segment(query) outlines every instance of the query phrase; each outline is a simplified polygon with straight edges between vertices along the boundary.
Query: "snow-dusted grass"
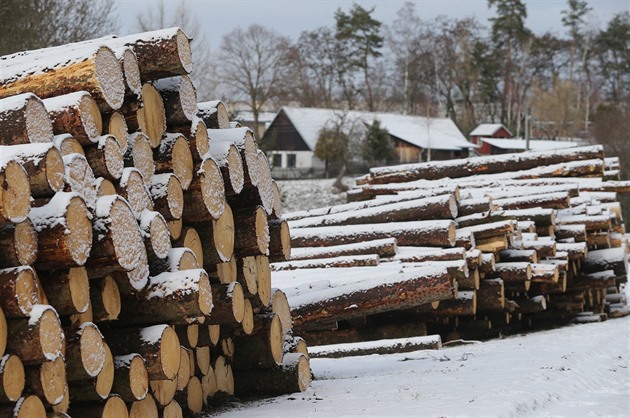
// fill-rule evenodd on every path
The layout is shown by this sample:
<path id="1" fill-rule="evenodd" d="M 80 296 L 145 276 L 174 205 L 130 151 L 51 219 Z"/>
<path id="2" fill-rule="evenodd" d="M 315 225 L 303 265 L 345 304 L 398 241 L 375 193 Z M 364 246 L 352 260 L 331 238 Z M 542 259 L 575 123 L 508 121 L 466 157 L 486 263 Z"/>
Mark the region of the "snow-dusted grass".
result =
<path id="1" fill-rule="evenodd" d="M 333 187 L 335 179 L 308 179 L 304 180 L 282 180 L 277 182 L 281 193 L 284 213 L 339 204 L 346 203 L 346 194 Z M 344 177 L 343 183 L 350 187 L 354 185 L 354 177 Z"/>
<path id="2" fill-rule="evenodd" d="M 439 351 L 418 351 L 410 353 L 331 359 L 310 359 L 315 378 L 310 389 L 305 392 L 236 405 L 235 409 L 202 415 L 206 417 L 395 417 L 593 417 L 630 417 L 630 317 L 592 324 L 577 325 L 470 345 L 445 348 Z"/>

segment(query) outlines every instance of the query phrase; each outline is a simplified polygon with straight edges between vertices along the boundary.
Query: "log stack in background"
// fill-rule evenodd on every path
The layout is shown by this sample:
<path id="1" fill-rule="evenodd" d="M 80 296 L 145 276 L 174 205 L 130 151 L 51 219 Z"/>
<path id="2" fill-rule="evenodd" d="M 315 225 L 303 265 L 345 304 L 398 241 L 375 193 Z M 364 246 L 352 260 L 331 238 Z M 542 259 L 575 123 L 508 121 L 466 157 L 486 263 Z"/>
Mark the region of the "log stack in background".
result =
<path id="1" fill-rule="evenodd" d="M 269 257 L 288 257 L 291 245 L 286 222 L 282 220 L 278 193 L 265 158 L 249 128 L 231 128 L 226 109 L 221 101 L 197 104 L 195 89 L 188 75 L 192 68 L 190 41 L 179 28 L 115 38 L 111 37 L 1 57 L 3 67 L 0 94 L 0 236 L 3 250 L 0 257 L 0 416 L 39 418 L 55 412 L 60 416 L 93 417 L 175 417 L 198 412 L 215 399 L 234 394 L 277 394 L 305 390 L 311 377 L 305 342 L 292 337 L 290 310 L 283 292 L 272 291 Z"/>
<path id="2" fill-rule="evenodd" d="M 545 153 L 537 152 L 377 168 L 357 180 L 358 186 L 348 193 L 350 203 L 285 214 L 291 229 L 292 260 L 273 263 L 274 284 L 288 295 L 296 331 L 311 346 L 438 334 L 444 339 L 483 338 L 572 322 L 600 321 L 630 313 L 619 287 L 627 281 L 628 242 L 617 194 L 630 192 L 630 182 L 619 181 L 617 158 L 605 158 L 601 145 Z M 371 345 L 346 350 L 361 353 Z"/>

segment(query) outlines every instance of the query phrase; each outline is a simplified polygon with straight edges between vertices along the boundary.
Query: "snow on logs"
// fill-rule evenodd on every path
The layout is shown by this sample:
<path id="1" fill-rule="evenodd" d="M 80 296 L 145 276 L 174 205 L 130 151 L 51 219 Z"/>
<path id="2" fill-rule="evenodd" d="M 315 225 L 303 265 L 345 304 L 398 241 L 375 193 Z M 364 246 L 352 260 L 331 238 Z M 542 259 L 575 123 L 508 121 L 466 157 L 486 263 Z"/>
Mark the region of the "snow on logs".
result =
<path id="1" fill-rule="evenodd" d="M 267 158 L 259 149 L 251 129 L 231 127 L 226 106 L 218 101 L 198 105 L 190 73 L 192 63 L 189 40 L 179 28 L 117 38 L 110 36 L 80 43 L 1 57 L 4 78 L 0 92 L 0 246 L 0 370 L 0 416 L 44 417 L 47 410 L 56 416 L 142 417 L 175 416 L 200 412 L 213 396 L 235 394 L 235 378 L 232 366 L 236 354 L 244 376 L 251 372 L 256 380 L 277 379 L 276 391 L 304 390 L 311 381 L 308 357 L 291 360 L 290 351 L 306 352 L 305 343 L 284 344 L 293 340 L 290 310 L 285 293 L 272 290 L 269 258 L 288 260 L 291 246 L 288 223 L 281 218 L 280 192 L 272 179 Z M 246 391 L 264 392 L 258 383 Z"/>

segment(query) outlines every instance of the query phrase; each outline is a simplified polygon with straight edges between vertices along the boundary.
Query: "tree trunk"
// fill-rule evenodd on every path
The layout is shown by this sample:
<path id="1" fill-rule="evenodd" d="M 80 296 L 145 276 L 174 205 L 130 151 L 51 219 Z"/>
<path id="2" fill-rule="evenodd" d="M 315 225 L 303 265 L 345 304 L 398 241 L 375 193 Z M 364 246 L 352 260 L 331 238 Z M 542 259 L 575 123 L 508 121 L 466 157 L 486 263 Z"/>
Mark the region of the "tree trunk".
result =
<path id="1" fill-rule="evenodd" d="M 149 387 L 149 379 L 147 370 L 145 366 L 144 359 L 139 354 L 134 353 L 127 355 L 114 357 L 115 371 L 112 392 L 116 393 L 126 402 L 133 402 L 142 400 L 147 396 Z"/>
<path id="2" fill-rule="evenodd" d="M 71 329 L 66 332 L 67 339 L 66 346 L 66 374 L 68 381 L 75 381 L 88 379 L 96 377 L 102 371 L 105 364 L 106 356 L 105 342 L 102 335 L 96 325 L 90 322 L 86 322 L 76 329 Z"/>
<path id="3" fill-rule="evenodd" d="M 300 353 L 285 355 L 281 365 L 277 367 L 264 369 L 241 370 L 235 371 L 235 391 L 237 395 L 256 394 L 277 395 L 304 391 L 310 386 L 311 380 L 311 370 L 307 357 Z"/>
<path id="4" fill-rule="evenodd" d="M 158 79 L 153 83 L 154 87 L 158 90 L 163 100 L 165 109 L 167 126 L 175 126 L 185 124 L 189 124 L 197 114 L 197 99 L 196 90 L 189 76 L 186 75 Z"/>
<path id="5" fill-rule="evenodd" d="M 241 257 L 257 255 L 268 254 L 270 237 L 269 232 L 269 228 L 265 211 L 261 206 L 251 208 L 245 208 L 239 209 L 234 212 L 234 252 Z"/>
<path id="6" fill-rule="evenodd" d="M 8 320 L 8 324 L 7 350 L 12 353 L 18 355 L 25 365 L 36 364 L 48 360 L 53 360 L 62 355 L 63 342 L 64 336 L 59 319 L 54 308 L 48 305 L 35 305 L 31 311 L 30 318 Z"/>
<path id="7" fill-rule="evenodd" d="M 121 148 L 117 139 L 112 135 L 104 135 L 97 138 L 97 144 L 84 147 L 86 157 L 95 176 L 99 177 L 103 177 L 109 180 L 114 181 L 120 178 L 123 173 L 123 168 L 124 164 L 123 157 L 124 152 Z"/>
<path id="8" fill-rule="evenodd" d="M 476 293 L 477 301 L 477 311 L 494 311 L 503 310 L 505 307 L 504 284 L 501 279 L 487 279 L 481 281 L 480 286 Z"/>
<path id="9" fill-rule="evenodd" d="M 206 322 L 213 325 L 217 325 L 238 323 L 242 322 L 244 315 L 244 295 L 242 286 L 237 282 L 226 284 L 212 284 L 212 294 L 214 306 Z"/>
<path id="10" fill-rule="evenodd" d="M 0 405 L 0 415 L 9 418 L 47 418 L 46 410 L 40 398 L 35 395 L 30 395 L 21 398 L 13 405 Z"/>
<path id="11" fill-rule="evenodd" d="M 7 97 L 0 100 L 0 117 L 3 121 L 3 129 L 0 133 L 0 145 L 10 145 L 34 143 L 52 142 L 53 138 L 53 127 L 50 119 L 46 111 L 46 107 L 39 97 L 31 93 L 26 93 L 11 97 L 3 96 L 3 90 L 0 90 L 0 97 Z"/>
<path id="12" fill-rule="evenodd" d="M 229 114 L 225 105 L 220 101 L 216 100 L 216 101 L 203 102 L 197 104 L 198 108 L 197 116 L 202 119 L 207 126 L 208 129 L 229 129 L 230 125 Z"/>
<path id="13" fill-rule="evenodd" d="M 38 198 L 51 197 L 57 192 L 63 189 L 64 183 L 64 166 L 63 159 L 60 152 L 52 142 L 45 144 L 28 144 L 8 146 L 0 146 L 0 152 L 4 160 L 15 160 L 20 163 L 27 173 L 30 186 L 31 197 Z"/>
<path id="14" fill-rule="evenodd" d="M 159 418 L 158 409 L 154 398 L 150 393 L 142 400 L 136 401 L 132 403 L 129 409 L 129 418 Z"/>
<path id="15" fill-rule="evenodd" d="M 203 257 L 202 260 L 204 266 L 228 262 L 231 258 L 234 252 L 235 225 L 232 211 L 229 205 L 225 205 L 224 210 L 217 220 L 202 222 L 193 224 L 199 233 L 199 242 L 202 248 Z"/>
<path id="16" fill-rule="evenodd" d="M 179 180 L 177 176 L 171 173 L 155 174 L 148 186 L 151 197 L 156 211 L 160 212 L 164 218 L 169 221 L 177 219 L 181 219 L 184 211 L 184 194 Z"/>
<path id="17" fill-rule="evenodd" d="M 83 145 L 89 145 L 97 141 L 97 138 L 103 133 L 103 122 L 100 111 L 96 102 L 89 93 L 82 91 L 45 99 L 44 104 L 52 122 L 53 131 L 55 135 L 64 134 L 70 134 Z"/>
<path id="18" fill-rule="evenodd" d="M 31 267 L 25 266 L 10 268 L 0 270 L 0 306 L 6 318 L 28 318 L 34 305 L 43 303 L 39 296 L 38 289 L 38 283 L 35 272 Z"/>
<path id="19" fill-rule="evenodd" d="M 11 354 L 8 354 L 0 358 L 0 402 L 4 403 L 15 402 L 20 398 L 25 387 L 25 369 L 19 357 Z"/>
<path id="20" fill-rule="evenodd" d="M 385 340 L 381 340 L 376 342 L 361 343 L 353 343 L 341 345 L 332 345 L 315 347 L 311 347 L 310 352 L 310 356 L 314 358 L 337 358 L 378 354 L 389 354 L 411 352 L 421 350 L 440 350 L 442 347 L 440 335 L 430 335 L 410 338 Z"/>
<path id="21" fill-rule="evenodd" d="M 40 276 L 42 288 L 47 297 L 49 303 L 54 306 L 59 315 L 66 316 L 86 312 L 90 304 L 90 286 L 87 272 L 84 267 L 76 267 L 68 269 L 42 271 Z"/>
<path id="22" fill-rule="evenodd" d="M 223 212 L 226 204 L 223 179 L 219 168 L 212 159 L 207 158 L 202 161 L 200 169 L 195 174 L 189 188 L 184 195 L 184 204 L 183 219 L 188 222 L 197 222 L 215 220 L 219 218 Z"/>
<path id="23" fill-rule="evenodd" d="M 121 295 L 116 281 L 109 275 L 101 279 L 94 279 L 90 281 L 90 299 L 92 310 L 93 320 L 97 322 L 117 320 L 121 310 Z"/>
<path id="24" fill-rule="evenodd" d="M 281 363 L 282 359 L 283 336 L 282 331 L 282 324 L 279 317 L 275 314 L 260 314 L 255 316 L 255 323 L 253 332 L 249 335 L 235 338 L 234 343 L 235 349 L 232 367 L 236 370 L 266 368 L 277 366 Z"/>
<path id="25" fill-rule="evenodd" d="M 218 142 L 209 142 L 207 151 L 211 157 L 220 168 L 224 181 L 227 196 L 240 194 L 243 189 L 245 176 L 242 159 L 237 147 L 228 141 L 220 141 Z"/>
<path id="26" fill-rule="evenodd" d="M 143 237 L 148 259 L 151 264 L 155 263 L 166 258 L 171 248 L 170 234 L 168 229 L 168 225 L 164 218 L 159 212 L 151 211 L 142 212 L 139 220 L 139 224 Z"/>

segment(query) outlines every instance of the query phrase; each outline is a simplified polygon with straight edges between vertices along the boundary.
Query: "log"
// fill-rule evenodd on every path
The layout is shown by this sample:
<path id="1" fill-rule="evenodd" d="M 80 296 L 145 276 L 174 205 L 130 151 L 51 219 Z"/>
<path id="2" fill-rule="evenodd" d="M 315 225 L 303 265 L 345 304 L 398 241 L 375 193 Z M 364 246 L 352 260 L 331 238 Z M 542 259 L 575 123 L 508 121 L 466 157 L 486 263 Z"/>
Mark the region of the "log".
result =
<path id="1" fill-rule="evenodd" d="M 235 337 L 234 342 L 235 351 L 232 366 L 236 370 L 258 368 L 267 368 L 276 366 L 280 364 L 282 360 L 282 352 L 283 342 L 282 325 L 279 317 L 275 314 L 260 314 L 255 316 L 255 323 L 253 332 L 249 335 Z"/>
<path id="2" fill-rule="evenodd" d="M 43 197 L 50 197 L 58 191 L 62 190 L 64 185 L 64 166 L 61 154 L 52 142 L 44 144 L 28 144 L 8 146 L 0 146 L 0 153 L 5 160 L 17 160 L 27 172 L 30 188 L 31 195 L 36 198 Z"/>
<path id="3" fill-rule="evenodd" d="M 226 129 L 222 128 L 220 129 L 209 129 L 207 130 L 210 143 L 215 142 L 228 142 L 237 146 L 241 155 L 245 177 L 245 182 L 250 184 L 255 187 L 258 185 L 258 166 L 260 162 L 258 155 L 259 150 L 254 138 L 252 129 L 246 128 L 240 128 Z M 204 120 L 208 126 L 210 128 L 210 124 Z"/>
<path id="4" fill-rule="evenodd" d="M 62 355 L 64 335 L 61 326 L 59 318 L 54 308 L 48 305 L 34 305 L 28 319 L 14 319 L 7 322 L 8 327 L 7 348 L 7 352 L 17 355 L 25 365 L 36 364 L 45 361 L 51 361 Z"/>
<path id="5" fill-rule="evenodd" d="M 66 316 L 86 312 L 90 304 L 90 286 L 87 272 L 84 267 L 75 267 L 70 269 L 48 270 L 42 270 L 40 277 L 41 286 L 48 299 L 48 303 L 54 306 L 59 315 Z"/>
<path id="6" fill-rule="evenodd" d="M 192 70 L 192 59 L 190 45 L 190 40 L 180 28 L 174 27 L 170 28 L 136 34 L 116 38 L 109 42 L 114 46 L 125 45 L 132 49 L 137 58 L 141 77 L 143 81 L 179 75 L 189 74 Z"/>
<path id="7" fill-rule="evenodd" d="M 38 289 L 38 283 L 36 273 L 31 267 L 25 266 L 19 266 L 0 270 L 0 306 L 6 318 L 28 318 L 34 305 L 43 303 L 39 296 Z"/>
<path id="8" fill-rule="evenodd" d="M 476 293 L 477 301 L 477 307 L 478 311 L 492 311 L 503 310 L 505 307 L 505 299 L 504 282 L 500 279 L 486 279 L 481 281 L 480 286 Z"/>
<path id="9" fill-rule="evenodd" d="M 118 111 L 104 117 L 104 127 L 103 129 L 104 133 L 114 137 L 120 147 L 121 151 L 123 155 L 127 153 L 129 144 L 129 129 L 127 123 L 123 114 Z"/>
<path id="10" fill-rule="evenodd" d="M 133 130 L 139 130 L 145 134 L 149 139 L 151 147 L 155 149 L 160 146 L 163 137 L 166 131 L 166 115 L 163 101 L 157 89 L 151 83 L 144 83 L 142 86 L 142 104 L 144 105 L 135 111 L 135 119 L 133 113 L 126 113 L 126 120 L 129 126 Z"/>
<path id="11" fill-rule="evenodd" d="M 261 255 L 256 257 L 257 285 L 257 294 L 253 297 L 252 302 L 259 306 L 268 306 L 271 299 L 271 271 L 268 257 Z"/>
<path id="12" fill-rule="evenodd" d="M 0 222 L 8 221 L 15 222 L 21 222 L 27 219 L 30 209 L 30 188 L 28 174 L 18 161 L 10 160 L 6 160 L 0 157 L 0 183 L 3 187 L 0 187 Z"/>
<path id="13" fill-rule="evenodd" d="M 148 259 L 150 263 L 155 263 L 159 260 L 165 259 L 172 247 L 167 223 L 163 216 L 158 212 L 154 211 L 143 211 L 140 216 L 139 223 L 140 229 L 143 237 Z"/>
<path id="14" fill-rule="evenodd" d="M 555 226 L 554 231 L 555 236 L 557 240 L 562 240 L 573 239 L 574 242 L 586 242 L 586 230 L 585 225 L 581 224 L 577 224 L 575 225 L 559 225 Z"/>
<path id="15" fill-rule="evenodd" d="M 307 357 L 300 353 L 285 355 L 281 366 L 275 368 L 258 370 L 245 370 L 235 371 L 235 392 L 239 395 L 251 394 L 252 393 L 258 394 L 277 395 L 304 391 L 310 386 L 311 380 L 311 370 Z"/>
<path id="16" fill-rule="evenodd" d="M 559 278 L 559 270 L 555 265 L 551 264 L 541 264 L 535 263 L 531 265 L 532 276 L 531 279 L 532 282 L 550 282 L 557 283 Z"/>
<path id="17" fill-rule="evenodd" d="M 122 70 L 114 53 L 110 48 L 96 44 L 75 43 L 50 48 L 46 48 L 17 53 L 3 57 L 4 65 L 4 70 L 1 80 L 2 88 L 0 92 L 0 97 L 5 97 L 26 92 L 31 92 L 42 98 L 47 98 L 83 90 L 89 92 L 99 105 L 100 110 L 104 112 L 118 109 L 122 104 L 124 97 L 124 84 Z"/>
<path id="18" fill-rule="evenodd" d="M 38 232 L 38 255 L 35 265 L 42 268 L 69 268 L 85 264 L 88 259 L 92 246 L 92 225 L 90 213 L 83 199 L 76 193 L 57 192 L 53 197 L 50 202 L 40 207 L 31 210 L 30 219 Z"/>
<path id="19" fill-rule="evenodd" d="M 95 183 L 97 198 L 99 197 L 117 194 L 116 188 L 112 182 L 101 177 L 96 179 Z"/>
<path id="20" fill-rule="evenodd" d="M 89 208 L 94 208 L 97 196 L 94 174 L 85 156 L 80 154 L 75 153 L 63 157 L 65 169 L 65 177 L 66 185 L 64 189 L 67 192 L 74 192 L 79 194 L 83 199 Z"/>
<path id="21" fill-rule="evenodd" d="M 123 151 L 120 146 L 118 140 L 112 135 L 109 134 L 98 137 L 95 145 L 86 147 L 84 149 L 86 157 L 95 176 L 102 177 L 113 181 L 121 178 L 124 164 L 123 157 Z"/>
<path id="22" fill-rule="evenodd" d="M 586 227 L 586 231 L 607 230 L 611 229 L 611 220 L 609 215 L 596 215 L 592 216 L 586 215 L 575 215 L 571 216 L 565 216 L 559 217 L 556 221 L 558 225 L 571 225 L 582 224 Z"/>
<path id="23" fill-rule="evenodd" d="M 203 160 L 203 156 L 208 152 L 209 146 L 209 140 L 207 132 L 207 127 L 203 121 L 197 117 L 195 117 L 190 124 L 186 124 L 182 125 L 169 127 L 169 130 L 174 133 L 178 133 L 182 134 L 188 139 L 191 149 L 194 163 L 197 163 Z"/>
<path id="24" fill-rule="evenodd" d="M 168 251 L 167 256 L 162 260 L 158 260 L 150 266 L 151 275 L 156 276 L 165 272 L 179 272 L 191 269 L 199 269 L 200 267 L 196 257 L 191 249 L 184 247 L 177 248 L 173 248 Z"/>
<path id="25" fill-rule="evenodd" d="M 60 152 L 62 156 L 66 156 L 73 153 L 84 155 L 84 151 L 82 145 L 75 138 L 68 134 L 61 134 L 59 135 L 55 135 L 53 142 L 55 146 Z"/>
<path id="26" fill-rule="evenodd" d="M 517 242 L 523 250 L 535 250 L 539 258 L 543 258 L 552 257 L 556 254 L 557 250 L 557 245 L 555 241 L 547 240 L 525 240 Z"/>
<path id="27" fill-rule="evenodd" d="M 178 177 L 172 173 L 155 174 L 148 186 L 149 190 L 155 208 L 167 221 L 181 219 L 184 211 L 184 194 Z"/>
<path id="28" fill-rule="evenodd" d="M 306 260 L 286 261 L 288 262 L 273 263 L 271 266 L 272 271 L 277 271 L 303 269 L 323 268 L 342 267 L 347 268 L 363 266 L 377 266 L 381 259 L 376 255 L 364 255 L 362 256 L 349 256 L 329 258 Z"/>
<path id="29" fill-rule="evenodd" d="M 188 318 L 193 318 L 210 314 L 213 306 L 213 295 L 207 275 L 203 269 L 194 269 L 175 272 L 166 272 L 150 278 L 147 286 L 142 292 L 135 296 L 129 295 L 124 295 L 120 317 L 128 324 L 141 323 L 149 324 L 159 322 L 182 323 Z"/>
<path id="30" fill-rule="evenodd" d="M 192 376 L 189 381 L 184 391 L 182 391 L 176 394 L 175 399 L 188 413 L 197 414 L 201 412 L 203 408 L 203 391 L 200 379 L 196 376 Z"/>
<path id="31" fill-rule="evenodd" d="M 582 271 L 585 273 L 590 273 L 608 270 L 613 270 L 615 275 L 619 277 L 625 277 L 627 273 L 628 251 L 627 247 L 621 247 L 615 248 L 589 251 L 586 257 Z"/>
<path id="32" fill-rule="evenodd" d="M 216 220 L 194 223 L 192 224 L 198 232 L 199 241 L 202 251 L 202 262 L 204 266 L 228 262 L 231 258 L 234 252 L 235 232 L 235 224 L 232 211 L 229 205 L 225 205 L 223 213 Z"/>
<path id="33" fill-rule="evenodd" d="M 335 257 L 340 256 L 347 256 L 375 254 L 382 258 L 391 257 L 397 255 L 397 243 L 395 238 L 387 238 L 379 240 L 369 241 L 351 244 L 335 246 L 317 247 L 313 247 L 291 248 L 291 260 L 300 260 Z"/>
<path id="34" fill-rule="evenodd" d="M 97 403 L 97 402 L 73 405 L 72 408 L 72 414 L 78 417 L 101 418 L 129 418 L 129 412 L 123 400 L 116 395 L 113 395 L 108 398 Z"/>
<path id="35" fill-rule="evenodd" d="M 282 214 L 282 196 L 278 185 L 276 181 L 274 179 L 272 183 L 273 185 L 274 198 L 273 200 L 274 202 L 273 211 L 272 215 L 276 217 L 277 218 L 281 218 Z"/>
<path id="36" fill-rule="evenodd" d="M 217 385 L 217 392 L 229 395 L 234 395 L 234 377 L 232 368 L 231 364 L 227 364 L 225 357 L 219 355 L 213 363 L 213 371 L 214 369 Z"/>
<path id="37" fill-rule="evenodd" d="M 224 186 L 223 179 L 220 170 L 214 161 L 209 158 L 205 158 L 201 164 L 200 168 L 196 173 L 188 189 L 184 195 L 184 204 L 183 219 L 189 222 L 198 222 L 214 220 L 218 219 L 223 212 L 226 205 Z"/>
<path id="38" fill-rule="evenodd" d="M 100 111 L 97 103 L 87 91 L 79 91 L 77 92 L 55 97 L 48 98 L 43 101 L 49 116 L 52 122 L 53 133 L 56 135 L 65 134 L 69 134 L 83 145 L 89 145 L 97 141 L 97 138 L 103 133 L 103 123 Z"/>
<path id="39" fill-rule="evenodd" d="M 124 156 L 124 163 L 126 167 L 134 167 L 139 170 L 146 185 L 150 187 L 155 170 L 155 163 L 153 159 L 153 153 L 149 139 L 143 132 L 135 132 L 130 135 L 129 138 L 127 150 Z"/>
<path id="40" fill-rule="evenodd" d="M 121 310 L 121 298 L 119 289 L 115 280 L 110 275 L 104 278 L 100 279 L 94 279 L 90 281 L 90 300 L 92 309 L 92 313 L 94 322 L 117 320 Z"/>
<path id="41" fill-rule="evenodd" d="M 460 247 L 443 249 L 430 247 L 398 247 L 398 254 L 392 259 L 405 263 L 435 261 L 445 261 L 464 260 L 466 257 L 466 250 Z"/>
<path id="42" fill-rule="evenodd" d="M 21 397 L 25 386 L 25 369 L 19 357 L 15 355 L 8 354 L 0 358 L 0 403 L 16 402 Z"/>
<path id="43" fill-rule="evenodd" d="M 453 219 L 457 217 L 457 203 L 453 195 L 449 194 L 440 196 L 385 205 L 371 208 L 361 209 L 351 212 L 343 212 L 338 214 L 317 216 L 289 222 L 292 228 L 300 228 L 317 226 L 348 225 L 380 223 L 414 221 L 424 219 Z"/>
<path id="44" fill-rule="evenodd" d="M 132 403 L 129 409 L 129 418 L 158 418 L 158 409 L 155 400 L 153 396 L 149 394 L 142 400 L 136 401 Z"/>
<path id="45" fill-rule="evenodd" d="M 140 219 L 143 211 L 152 211 L 154 210 L 152 197 L 147 188 L 140 172 L 140 171 L 132 167 L 128 167 L 123 170 L 116 189 L 119 195 L 127 201 L 136 219 Z"/>
<path id="46" fill-rule="evenodd" d="M 260 204 L 268 215 L 272 215 L 274 208 L 274 199 L 275 197 L 273 185 L 273 180 L 270 166 L 268 158 L 262 150 L 258 150 L 257 155 L 257 182 L 256 186 L 257 190 L 257 194 L 260 200 Z"/>
<path id="47" fill-rule="evenodd" d="M 237 282 L 233 282 L 228 284 L 212 284 L 212 299 L 214 302 L 214 306 L 206 322 L 211 325 L 215 325 L 241 323 L 244 317 L 244 294 L 242 286 Z"/>
<path id="48" fill-rule="evenodd" d="M 202 325 L 194 323 L 187 325 L 179 325 L 174 327 L 176 331 L 182 347 L 188 349 L 192 349 L 196 348 L 199 340 L 199 329 Z"/>
<path id="49" fill-rule="evenodd" d="M 424 314 L 429 317 L 434 316 L 442 317 L 447 316 L 469 316 L 476 315 L 477 311 L 477 303 L 476 292 L 474 291 L 458 291 L 457 296 L 452 299 L 441 300 L 437 308 L 435 310 L 430 304 L 420 306 L 416 308 L 412 308 L 410 312 Z"/>
<path id="50" fill-rule="evenodd" d="M 457 210 L 458 216 L 462 217 L 469 216 L 474 214 L 490 212 L 493 208 L 493 202 L 491 198 L 485 197 L 480 198 L 460 200 L 457 204 Z"/>
<path id="51" fill-rule="evenodd" d="M 190 365 L 191 358 L 194 358 L 194 354 L 193 351 L 182 346 L 180 348 L 180 364 L 177 376 L 175 379 L 177 382 L 177 390 L 184 390 L 194 372 L 194 365 Z"/>
<path id="52" fill-rule="evenodd" d="M 528 282 L 532 279 L 532 265 L 528 262 L 499 262 L 501 263 L 496 263 L 494 271 L 491 276 L 493 278 L 501 278 L 504 284 L 511 285 L 522 284 Z"/>
<path id="53" fill-rule="evenodd" d="M 156 168 L 155 173 L 164 173 L 168 172 L 176 175 L 180 182 L 183 190 L 186 190 L 191 184 L 193 177 L 193 162 L 191 150 L 185 137 L 180 134 L 165 134 L 158 147 L 155 148 L 153 154 Z"/>
<path id="54" fill-rule="evenodd" d="M 204 102 L 197 104 L 198 110 L 197 117 L 201 118 L 209 129 L 226 129 L 230 128 L 230 121 L 229 114 L 225 105 L 219 100 Z"/>
<path id="55" fill-rule="evenodd" d="M 106 356 L 106 352 L 104 339 L 97 326 L 89 321 L 77 328 L 66 331 L 67 340 L 66 345 L 66 374 L 68 381 L 78 381 L 93 378 L 100 374 L 105 364 Z"/>
<path id="56" fill-rule="evenodd" d="M 241 257 L 256 255 L 267 255 L 269 250 L 269 243 L 270 239 L 269 230 L 266 213 L 263 207 L 258 206 L 253 208 L 240 208 L 234 212 L 234 252 Z"/>
<path id="57" fill-rule="evenodd" d="M 145 363 L 150 380 L 173 379 L 176 375 L 179 367 L 180 359 L 179 340 L 175 331 L 170 327 L 166 325 L 155 325 L 144 328 L 130 328 L 113 330 L 109 330 L 106 334 L 106 340 L 108 344 L 115 356 L 126 355 L 132 353 L 137 353 L 145 359 Z"/>
<path id="58" fill-rule="evenodd" d="M 334 227 L 301 228 L 293 231 L 291 243 L 293 247 L 307 247 L 337 245 L 347 244 L 387 238 L 396 238 L 398 245 L 409 246 L 436 246 L 440 247 L 451 246 L 455 245 L 455 222 L 446 220 L 438 220 L 436 221 L 399 222 L 381 224 L 355 225 L 342 228 Z"/>
<path id="59" fill-rule="evenodd" d="M 149 379 L 147 370 L 145 366 L 144 359 L 138 353 L 132 353 L 128 355 L 118 356 L 114 358 L 115 371 L 112 391 L 120 396 L 126 402 L 133 402 L 142 400 L 147 396 L 149 387 Z"/>
<path id="60" fill-rule="evenodd" d="M 201 239 L 196 229 L 192 227 L 189 226 L 182 228 L 182 232 L 179 238 L 176 240 L 174 242 L 175 247 L 185 247 L 191 250 L 195 257 L 200 268 L 203 268 L 204 253 Z"/>
<path id="61" fill-rule="evenodd" d="M 153 397 L 156 403 L 162 406 L 166 405 L 172 401 L 177 391 L 177 379 L 163 380 L 151 380 L 150 385 Z"/>
<path id="62" fill-rule="evenodd" d="M 40 398 L 34 395 L 30 395 L 21 398 L 13 405 L 0 405 L 0 416 L 11 418 L 46 418 L 46 410 Z"/>
<path id="63" fill-rule="evenodd" d="M 539 295 L 524 299 L 518 299 L 517 302 L 519 306 L 518 311 L 521 314 L 532 314 L 540 312 L 545 311 L 547 306 L 546 303 L 546 299 L 544 295 Z"/>
<path id="64" fill-rule="evenodd" d="M 311 357 L 320 358 L 336 358 L 358 356 L 362 356 L 374 354 L 389 354 L 411 352 L 421 350 L 440 350 L 442 346 L 440 335 L 431 335 L 402 339 L 380 340 L 368 342 L 315 346 L 310 348 L 310 353 Z"/>
<path id="65" fill-rule="evenodd" d="M 452 179 L 472 176 L 470 175 L 501 173 L 508 171 L 521 171 L 554 164 L 603 158 L 603 146 L 591 146 L 589 147 L 573 148 L 565 150 L 560 150 L 552 154 L 545 151 L 522 154 L 507 154 L 503 156 L 494 156 L 454 160 L 446 164 L 442 162 L 432 162 L 388 167 L 374 168 L 370 170 L 369 180 L 370 184 L 382 184 L 396 182 L 407 182 L 420 179 L 429 180 L 435 180 L 448 177 Z"/>
<path id="66" fill-rule="evenodd" d="M 167 126 L 175 126 L 190 123 L 197 114 L 197 99 L 196 90 L 191 79 L 188 75 L 182 75 L 172 77 L 162 78 L 153 82 L 154 87 L 158 90 L 163 99 L 166 115 Z"/>
<path id="67" fill-rule="evenodd" d="M 243 189 L 245 176 L 242 159 L 238 149 L 234 144 L 227 141 L 220 141 L 216 142 L 209 142 L 207 150 L 207 155 L 212 158 L 220 169 L 224 180 L 226 195 L 230 196 L 239 194 Z M 201 155 L 203 159 L 205 154 Z"/>
<path id="68" fill-rule="evenodd" d="M 493 201 L 494 207 L 506 210 L 515 210 L 528 209 L 540 207 L 554 209 L 562 209 L 570 207 L 570 196 L 568 192 L 557 192 L 555 193 L 548 193 L 501 199 L 497 199 Z"/>
<path id="69" fill-rule="evenodd" d="M 211 359 L 210 346 L 198 346 L 195 350 L 195 357 L 194 362 L 196 369 L 196 374 L 200 375 L 204 375 L 208 373 L 212 370 L 211 362 L 210 357 Z"/>
<path id="70" fill-rule="evenodd" d="M 0 118 L 3 122 L 3 129 L 0 133 L 0 144 L 5 145 L 11 145 L 33 143 L 53 142 L 53 127 L 45 106 L 41 99 L 34 94 L 30 93 L 21 94 L 11 97 L 7 97 L 4 82 L 0 91 Z"/>
<path id="71" fill-rule="evenodd" d="M 240 283 L 243 288 L 244 293 L 246 297 L 251 297 L 256 295 L 258 291 L 258 275 L 256 257 L 254 256 L 250 256 L 248 257 L 236 258 L 237 270 L 237 275 L 236 280 Z"/>
<path id="72" fill-rule="evenodd" d="M 509 249 L 500 252 L 499 255 L 501 262 L 521 262 L 538 263 L 538 256 L 537 251 L 533 249 L 521 250 Z"/>

